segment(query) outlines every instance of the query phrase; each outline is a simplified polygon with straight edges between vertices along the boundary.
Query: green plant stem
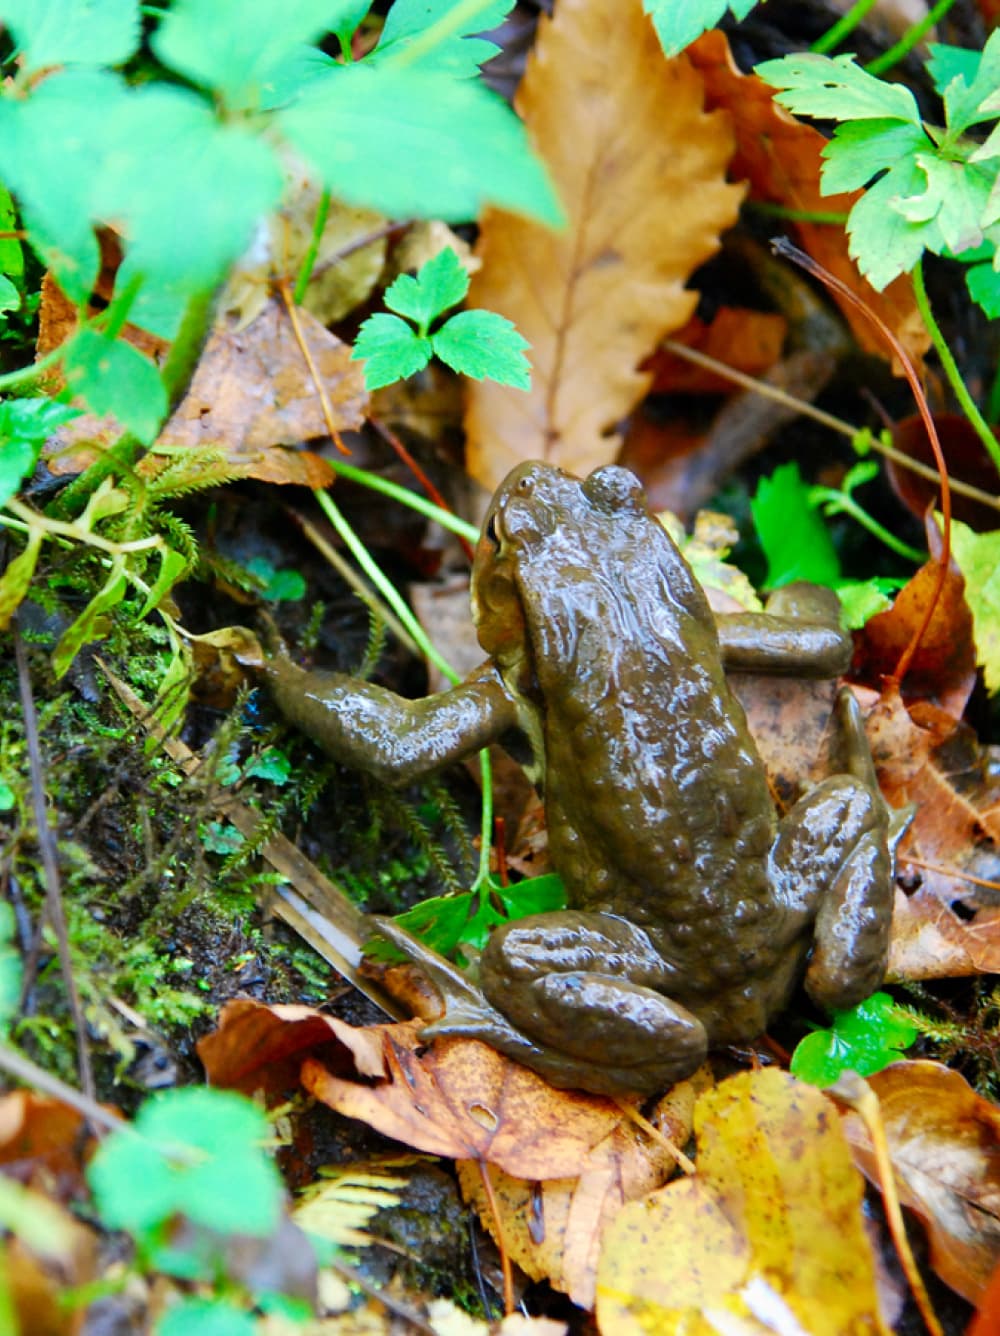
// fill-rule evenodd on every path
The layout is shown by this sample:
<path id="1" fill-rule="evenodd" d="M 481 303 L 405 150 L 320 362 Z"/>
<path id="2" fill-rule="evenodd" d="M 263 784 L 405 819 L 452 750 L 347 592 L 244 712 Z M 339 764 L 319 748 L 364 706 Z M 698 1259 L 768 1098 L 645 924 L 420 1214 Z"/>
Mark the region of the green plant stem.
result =
<path id="1" fill-rule="evenodd" d="M 840 44 L 864 18 L 877 2 L 877 0 L 856 0 L 849 10 L 819 38 L 813 43 L 810 49 L 813 53 L 825 54 Z"/>
<path id="2" fill-rule="evenodd" d="M 191 380 L 211 324 L 216 288 L 212 287 L 192 294 L 186 305 L 179 329 L 161 373 L 168 399 L 168 415 L 176 406 Z M 84 508 L 88 499 L 104 479 L 119 471 L 130 471 L 144 446 L 132 433 L 126 432 L 77 478 L 60 493 L 46 512 L 54 518 L 71 519 Z"/>
<path id="3" fill-rule="evenodd" d="M 331 198 L 329 190 L 324 190 L 320 198 L 314 221 L 310 243 L 299 269 L 293 294 L 293 300 L 296 305 L 301 305 L 315 265 L 322 236 L 329 214 Z"/>
<path id="4" fill-rule="evenodd" d="M 0 392 L 5 392 L 36 380 L 42 373 L 62 360 L 67 350 L 68 345 L 63 344 L 35 362 L 27 366 L 0 376 Z"/>
<path id="5" fill-rule="evenodd" d="M 479 530 L 474 526 L 406 488 L 337 459 L 328 459 L 329 464 L 338 475 L 389 497 L 435 521 L 447 530 L 475 544 L 479 538 Z"/>
<path id="6" fill-rule="evenodd" d="M 934 317 L 928 297 L 922 270 L 922 262 L 918 261 L 912 272 L 913 286 L 918 309 L 940 359 L 944 372 L 963 411 L 979 437 L 986 451 L 996 467 L 1000 472 L 1000 444 L 979 409 L 966 386 L 953 356 Z"/>
<path id="7" fill-rule="evenodd" d="M 490 855 L 492 846 L 493 808 L 492 781 L 492 771 L 489 750 L 485 747 L 479 754 L 482 796 L 480 849 L 478 866 L 475 878 L 471 888 L 473 892 L 480 890 L 485 894 L 489 891 Z"/>
<path id="8" fill-rule="evenodd" d="M 746 206 L 750 211 L 763 215 L 785 219 L 790 221 L 832 225 L 845 227 L 849 214 L 839 211 L 832 211 L 797 209 L 763 201 L 750 201 Z"/>
<path id="9" fill-rule="evenodd" d="M 850 495 L 824 486 L 809 487 L 809 498 L 812 503 L 822 505 L 825 515 L 830 516 L 837 513 L 847 514 L 893 551 L 905 559 L 921 564 L 926 560 L 926 553 L 904 542 L 876 520 Z"/>
<path id="10" fill-rule="evenodd" d="M 923 38 L 928 31 L 945 15 L 956 0 L 939 0 L 929 12 L 918 22 L 906 31 L 901 39 L 885 52 L 863 68 L 872 75 L 880 75 L 904 58 Z"/>
<path id="11" fill-rule="evenodd" d="M 351 552 L 358 564 L 421 650 L 453 686 L 462 679 L 431 643 L 419 622 L 392 583 L 377 564 L 340 509 L 326 491 L 316 490 L 314 496 L 337 533 Z"/>
<path id="12" fill-rule="evenodd" d="M 1000 366 L 998 364 L 991 383 L 987 404 L 987 411 L 986 416 L 990 425 L 994 426 L 1000 419 Z"/>

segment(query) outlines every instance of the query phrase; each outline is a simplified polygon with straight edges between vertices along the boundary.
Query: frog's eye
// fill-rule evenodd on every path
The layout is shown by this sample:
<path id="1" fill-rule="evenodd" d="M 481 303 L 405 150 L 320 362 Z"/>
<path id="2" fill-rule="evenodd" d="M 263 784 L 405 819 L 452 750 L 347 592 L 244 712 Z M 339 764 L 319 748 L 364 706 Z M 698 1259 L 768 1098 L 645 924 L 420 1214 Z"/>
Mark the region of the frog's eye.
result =
<path id="1" fill-rule="evenodd" d="M 594 471 L 583 484 L 583 491 L 593 505 L 609 512 L 631 511 L 637 513 L 645 510 L 645 497 L 642 485 L 637 477 L 629 470 L 621 466 L 609 465 Z"/>

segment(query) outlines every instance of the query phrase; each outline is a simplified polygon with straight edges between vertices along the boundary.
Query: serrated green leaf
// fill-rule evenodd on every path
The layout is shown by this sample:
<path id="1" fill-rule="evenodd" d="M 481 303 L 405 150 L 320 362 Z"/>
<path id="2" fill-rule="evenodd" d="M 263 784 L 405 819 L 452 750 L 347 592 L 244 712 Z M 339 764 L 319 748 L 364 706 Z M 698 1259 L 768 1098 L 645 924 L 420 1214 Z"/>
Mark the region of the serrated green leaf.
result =
<path id="1" fill-rule="evenodd" d="M 314 167 L 329 190 L 348 202 L 376 209 L 391 217 L 441 218 L 450 221 L 473 220 L 485 204 L 493 204 L 559 226 L 563 214 L 542 166 L 530 149 L 523 126 L 508 106 L 477 81 L 455 80 L 436 71 L 357 64 L 335 71 L 305 91 L 298 103 L 276 114 L 276 126 Z"/>
<path id="2" fill-rule="evenodd" d="M 860 629 L 874 616 L 889 609 L 891 603 L 884 586 L 886 582 L 878 576 L 866 581 L 849 581 L 838 583 L 836 590 L 842 609 L 842 624 L 848 630 Z"/>
<path id="3" fill-rule="evenodd" d="M 13 615 L 28 592 L 35 570 L 41 548 L 42 534 L 40 529 L 34 529 L 29 532 L 26 546 L 23 552 L 9 562 L 0 579 L 0 631 L 6 631 Z"/>
<path id="4" fill-rule="evenodd" d="M 57 680 L 62 677 L 84 645 L 103 638 L 110 629 L 106 614 L 119 604 L 127 591 L 127 580 L 124 555 L 116 554 L 112 560 L 110 571 L 105 583 L 80 614 L 62 634 L 52 654 L 52 671 Z"/>
<path id="5" fill-rule="evenodd" d="M 915 1026 L 898 1016 L 894 1001 L 887 993 L 878 992 L 852 1009 L 833 1012 L 833 1026 L 827 1030 L 818 1030 L 806 1037 L 795 1049 L 790 1066 L 792 1075 L 817 1086 L 831 1085 L 845 1070 L 852 1070 L 863 1076 L 871 1075 L 900 1059 L 902 1051 L 914 1042 L 918 1032 Z"/>
<path id="6" fill-rule="evenodd" d="M 743 19 L 755 5 L 755 0 L 718 0 L 644 0 L 643 6 L 646 13 L 650 15 L 664 52 L 669 57 L 676 55 L 709 28 L 715 27 L 728 9 L 738 20 Z"/>
<path id="7" fill-rule="evenodd" d="M 957 135 L 981 121 L 994 118 L 995 112 L 989 105 L 989 100 L 997 91 L 1000 86 L 1000 31 L 993 31 L 980 54 L 974 75 L 970 81 L 962 72 L 955 75 L 945 86 L 943 93 L 948 128 L 952 135 Z"/>
<path id="8" fill-rule="evenodd" d="M 249 764 L 246 770 L 246 778 L 258 778 L 282 787 L 289 782 L 292 774 L 292 766 L 289 757 L 277 747 L 269 747 L 258 757 Z"/>
<path id="9" fill-rule="evenodd" d="M 986 686 L 990 693 L 1000 692 L 1000 531 L 978 533 L 960 521 L 953 520 L 951 538 L 952 554 L 966 581 L 965 598 L 972 612 L 977 662 L 983 669 Z"/>
<path id="10" fill-rule="evenodd" d="M 429 339 L 418 336 L 411 326 L 397 316 L 379 313 L 366 319 L 359 330 L 352 353 L 352 360 L 364 360 L 364 372 L 366 388 L 372 390 L 410 376 L 423 369 L 431 359 L 433 350 Z"/>
<path id="11" fill-rule="evenodd" d="M 915 165 L 924 175 L 924 190 L 918 194 L 899 198 L 893 206 L 908 222 L 936 223 L 934 235 L 929 235 L 924 244 L 937 253 L 946 248 L 956 255 L 982 244 L 983 234 L 980 223 L 989 202 L 993 174 L 971 164 L 946 160 L 929 153 L 916 154 Z"/>
<path id="12" fill-rule="evenodd" d="M 157 58 L 198 85 L 216 90 L 231 110 L 257 106 L 273 70 L 279 66 L 291 48 L 339 27 L 356 7 L 356 0 L 175 0 L 151 40 Z"/>
<path id="13" fill-rule="evenodd" d="M 832 57 L 806 52 L 786 56 L 757 65 L 754 72 L 765 82 L 782 90 L 774 100 L 797 114 L 840 121 L 887 118 L 920 125 L 919 109 L 911 91 L 902 84 L 885 82 L 869 74 L 856 64 L 854 54 Z"/>
<path id="14" fill-rule="evenodd" d="M 100 256 L 92 225 L 94 216 L 91 204 L 94 183 L 102 173 L 108 120 L 127 99 L 125 87 L 119 77 L 106 71 L 78 69 L 51 74 L 25 99 L 0 98 L 0 176 L 20 202 L 31 244 L 54 273 L 71 299 L 81 302 L 89 297 L 97 277 Z M 138 176 L 146 183 L 150 176 L 144 165 Z"/>
<path id="15" fill-rule="evenodd" d="M 152 84 L 135 90 L 110 113 L 104 132 L 108 150 L 93 188 L 93 217 L 118 220 L 129 238 L 128 257 L 135 271 L 144 274 L 156 288 L 178 286 L 188 292 L 211 286 L 246 247 L 256 222 L 279 201 L 284 185 L 284 176 L 273 150 L 262 138 L 240 124 L 222 124 L 202 98 L 184 89 Z M 157 163 L 156 173 L 148 171 L 148 162 Z M 177 201 L 184 201 L 180 216 Z"/>
<path id="16" fill-rule="evenodd" d="M 530 365 L 523 352 L 530 346 L 510 321 L 493 311 L 469 310 L 460 313 L 450 319 L 430 337 L 435 354 L 455 371 L 477 380 L 488 379 L 523 390 L 530 390 Z"/>
<path id="17" fill-rule="evenodd" d="M 42 397 L 36 398 L 9 399 L 0 404 L 0 506 L 18 492 L 24 480 L 34 468 L 42 445 L 57 428 L 79 415 L 78 409 Z"/>
<path id="18" fill-rule="evenodd" d="M 890 119 L 847 122 L 835 127 L 833 136 L 822 151 L 824 162 L 821 172 L 821 190 L 823 194 L 833 194 L 857 189 L 866 185 L 874 177 L 905 159 L 914 159 L 916 154 L 932 146 L 922 127 Z"/>
<path id="19" fill-rule="evenodd" d="M 401 274 L 384 293 L 384 302 L 389 309 L 416 322 L 420 335 L 425 335 L 430 324 L 445 311 L 461 302 L 469 289 L 469 276 L 453 248 L 447 247 L 422 265 L 417 275 Z"/>
<path id="20" fill-rule="evenodd" d="M 110 413 L 142 442 L 149 445 L 155 440 L 168 409 L 167 395 L 157 367 L 135 348 L 119 340 L 110 340 L 92 330 L 83 330 L 74 338 L 64 361 L 66 380 L 75 393 L 83 397 L 92 411 L 99 415 Z"/>
<path id="21" fill-rule="evenodd" d="M 119 65 L 128 60 L 138 48 L 140 33 L 140 18 L 138 0 L 0 0 L 0 19 L 10 27 L 18 44 L 25 68 L 32 72 L 51 66 L 74 65 Z"/>
<path id="22" fill-rule="evenodd" d="M 809 502 L 808 491 L 794 461 L 778 467 L 768 478 L 762 478 L 751 502 L 751 512 L 768 565 L 765 588 L 774 589 L 801 579 L 833 587 L 837 584 L 840 574 L 839 564 L 828 529 L 820 516 Z"/>
<path id="23" fill-rule="evenodd" d="M 928 43 L 929 58 L 926 64 L 926 68 L 939 95 L 943 96 L 945 88 L 956 78 L 960 78 L 968 85 L 972 85 L 978 71 L 981 57 L 981 51 L 940 43 Z"/>
<path id="24" fill-rule="evenodd" d="M 966 271 L 966 283 L 971 297 L 983 310 L 990 319 L 1000 318 L 1000 275 L 991 261 L 972 265 Z"/>
<path id="25" fill-rule="evenodd" d="M 870 187 L 850 212 L 847 227 L 850 239 L 849 253 L 858 263 L 862 273 L 877 291 L 881 291 L 895 278 L 912 270 L 927 246 L 936 251 L 943 244 L 935 222 L 917 223 L 908 221 L 897 207 L 899 200 L 920 192 L 925 179 L 913 161 L 907 159 L 898 164 Z"/>
<path id="26" fill-rule="evenodd" d="M 551 912 L 565 908 L 567 904 L 566 887 L 558 873 L 548 873 L 522 881 L 506 887 L 496 885 L 495 892 L 500 898 L 510 918 L 515 919 L 536 913 Z"/>
<path id="27" fill-rule="evenodd" d="M 513 7 L 515 0 L 480 0 L 478 7 L 451 33 L 418 56 L 416 62 L 423 70 L 436 69 L 457 78 L 468 78 L 478 74 L 480 66 L 498 53 L 499 47 L 493 42 L 475 35 L 498 27 Z M 428 28 L 455 9 L 455 0 L 395 0 L 386 18 L 378 45 L 365 63 L 378 64 L 386 60 L 405 62 L 415 40 L 421 39 Z"/>

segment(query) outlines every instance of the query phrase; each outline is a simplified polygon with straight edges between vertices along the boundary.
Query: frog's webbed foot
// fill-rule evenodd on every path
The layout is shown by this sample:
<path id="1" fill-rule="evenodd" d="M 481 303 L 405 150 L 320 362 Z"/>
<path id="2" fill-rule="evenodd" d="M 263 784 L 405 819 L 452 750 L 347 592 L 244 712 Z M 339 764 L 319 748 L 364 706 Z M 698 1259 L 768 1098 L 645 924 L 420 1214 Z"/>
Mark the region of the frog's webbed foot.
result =
<path id="1" fill-rule="evenodd" d="M 479 1039 L 530 1068 L 556 1087 L 581 1089 L 605 1095 L 651 1094 L 690 1074 L 706 1056 L 707 1038 L 703 1024 L 684 1008 L 649 987 L 626 978 L 580 969 L 547 972 L 544 957 L 547 932 L 556 936 L 559 964 L 567 965 L 565 932 L 548 926 L 549 918 L 603 919 L 602 915 L 537 915 L 494 931 L 485 956 L 493 958 L 495 995 L 518 995 L 517 1015 L 528 1014 L 534 1030 L 544 1032 L 534 1038 L 517 1027 L 460 971 L 391 919 L 373 918 L 379 932 L 426 972 L 443 997 L 445 1013 L 422 1031 L 422 1037 L 461 1036 Z M 539 952 L 533 978 L 508 978 L 502 946 L 513 932 L 512 947 L 526 932 Z M 647 969 L 663 971 L 663 964 L 651 958 Z M 578 949 L 594 962 L 587 942 Z"/>

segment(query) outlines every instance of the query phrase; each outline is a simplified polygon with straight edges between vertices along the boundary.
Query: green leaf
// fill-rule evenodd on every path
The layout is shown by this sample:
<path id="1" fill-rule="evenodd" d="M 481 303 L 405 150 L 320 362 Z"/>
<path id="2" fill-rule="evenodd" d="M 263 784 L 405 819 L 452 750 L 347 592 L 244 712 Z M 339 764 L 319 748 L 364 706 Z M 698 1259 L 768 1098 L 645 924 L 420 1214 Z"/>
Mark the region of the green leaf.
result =
<path id="1" fill-rule="evenodd" d="M 16 805 L 16 795 L 9 785 L 4 780 L 0 779 L 0 811 L 11 811 Z M 9 912 L 11 908 L 7 902 L 2 902 L 0 905 L 0 916 L 2 916 L 4 908 Z"/>
<path id="2" fill-rule="evenodd" d="M 928 43 L 929 58 L 926 64 L 927 71 L 930 75 L 936 90 L 942 97 L 946 88 L 955 78 L 961 78 L 967 86 L 972 84 L 978 72 L 982 53 L 978 50 L 968 49 L 940 43 Z"/>
<path id="3" fill-rule="evenodd" d="M 983 310 L 990 319 L 1000 318 L 1000 274 L 994 267 L 993 262 L 989 262 L 972 265 L 966 271 L 966 283 L 971 297 Z"/>
<path id="4" fill-rule="evenodd" d="M 477 81 L 455 80 L 436 71 L 357 64 L 334 71 L 305 91 L 298 103 L 276 114 L 276 126 L 314 167 L 329 190 L 348 202 L 375 209 L 391 217 L 441 218 L 450 221 L 474 219 L 487 203 L 528 215 L 555 226 L 563 222 L 562 212 L 541 163 L 531 152 L 523 126 L 507 105 Z"/>
<path id="5" fill-rule="evenodd" d="M 92 215 L 100 220 L 117 220 L 129 238 L 127 256 L 132 272 L 140 272 L 156 286 L 176 286 L 188 293 L 215 284 L 248 243 L 256 222 L 279 202 L 284 186 L 283 174 L 274 152 L 264 139 L 242 125 L 221 123 L 202 99 L 185 89 L 152 85 L 137 89 L 110 112 L 104 131 L 107 153 L 93 186 Z M 148 163 L 156 162 L 156 172 L 149 172 Z"/>
<path id="6" fill-rule="evenodd" d="M 861 629 L 870 618 L 886 610 L 892 605 L 886 587 L 897 588 L 903 581 L 890 580 L 884 577 L 874 577 L 866 581 L 844 581 L 837 584 L 836 591 L 842 607 L 842 625 L 849 630 Z"/>
<path id="7" fill-rule="evenodd" d="M 80 410 L 44 397 L 9 399 L 0 404 L 0 505 L 4 504 L 19 491 L 24 480 L 34 470 L 42 445 L 57 428 L 81 414 Z"/>
<path id="8" fill-rule="evenodd" d="M 821 174 L 822 194 L 832 194 L 854 190 L 866 185 L 871 179 L 904 159 L 914 160 L 916 153 L 931 148 L 931 143 L 921 126 L 883 118 L 864 121 L 849 122 L 835 127 L 833 136 L 822 151 L 824 162 Z"/>
<path id="9" fill-rule="evenodd" d="M 920 125 L 919 109 L 911 91 L 902 84 L 885 82 L 869 74 L 857 65 L 853 54 L 830 57 L 805 51 L 758 64 L 753 71 L 765 82 L 784 91 L 778 93 L 775 100 L 797 114 L 839 121 L 888 118 Z"/>
<path id="10" fill-rule="evenodd" d="M 105 583 L 80 614 L 62 634 L 52 654 L 52 670 L 57 681 L 65 673 L 80 650 L 84 645 L 104 637 L 108 632 L 109 626 L 106 614 L 120 603 L 127 590 L 127 581 L 124 556 L 118 553 L 112 560 L 110 572 Z"/>
<path id="11" fill-rule="evenodd" d="M 258 778 L 279 786 L 284 786 L 290 781 L 292 773 L 291 761 L 287 755 L 277 747 L 269 747 L 258 757 L 249 764 L 245 772 L 247 778 Z"/>
<path id="12" fill-rule="evenodd" d="M 24 275 L 24 255 L 22 243 L 14 238 L 0 239 L 0 274 L 19 279 Z M 16 230 L 17 226 L 16 214 L 12 198 L 8 191 L 0 184 L 0 231 L 9 232 Z"/>
<path id="13" fill-rule="evenodd" d="M 925 244 L 937 253 L 946 248 L 956 256 L 981 244 L 983 237 L 980 221 L 986 212 L 995 173 L 969 163 L 949 161 L 930 153 L 916 154 L 915 162 L 925 179 L 925 189 L 919 194 L 898 199 L 894 207 L 910 222 L 935 222 L 933 239 L 929 236 Z"/>
<path id="14" fill-rule="evenodd" d="M 983 667 L 986 686 L 992 694 L 1000 690 L 1000 530 L 979 534 L 960 521 L 952 520 L 952 554 L 966 581 L 965 596 L 972 613 L 978 664 Z"/>
<path id="15" fill-rule="evenodd" d="M 144 1102 L 132 1127 L 111 1133 L 98 1149 L 86 1172 L 103 1223 L 110 1228 L 147 1233 L 180 1212 L 194 1223 L 215 1231 L 263 1237 L 271 1233 L 278 1222 L 282 1188 L 276 1168 L 261 1148 L 269 1132 L 264 1114 L 249 1100 L 229 1092 L 191 1087 L 164 1093 Z"/>
<path id="16" fill-rule="evenodd" d="M 85 329 L 74 338 L 64 361 L 65 377 L 75 393 L 82 395 L 93 412 L 99 415 L 110 413 L 142 442 L 149 445 L 155 439 L 168 409 L 167 395 L 157 367 L 135 348 L 119 340 L 110 340 L 95 331 Z"/>
<path id="17" fill-rule="evenodd" d="M 899 1018 L 893 999 L 887 993 L 879 992 L 850 1010 L 832 1012 L 834 1023 L 831 1029 L 815 1031 L 800 1042 L 792 1056 L 790 1068 L 793 1075 L 814 1085 L 826 1086 L 834 1083 L 845 1070 L 853 1070 L 862 1076 L 872 1075 L 900 1058 L 901 1052 L 915 1041 L 918 1031 L 911 1023 Z"/>
<path id="18" fill-rule="evenodd" d="M 160 60 L 198 85 L 216 90 L 230 109 L 242 109 L 258 105 L 261 93 L 266 91 L 271 74 L 281 64 L 291 48 L 340 27 L 357 8 L 357 0 L 175 0 L 152 39 L 152 47 Z"/>
<path id="19" fill-rule="evenodd" d="M 94 215 L 91 205 L 94 183 L 102 173 L 107 122 L 128 97 L 119 77 L 106 71 L 80 69 L 50 74 L 26 99 L 0 98 L 0 177 L 19 200 L 32 245 L 54 272 L 65 292 L 75 301 L 84 302 L 93 290 L 99 266 L 99 252 L 92 225 Z M 146 184 L 151 177 L 143 164 L 139 179 Z"/>
<path id="20" fill-rule="evenodd" d="M 201 842 L 206 851 L 225 857 L 237 852 L 245 845 L 245 836 L 229 822 L 213 821 L 205 824 L 200 831 Z"/>
<path id="21" fill-rule="evenodd" d="M 837 584 L 840 574 L 839 563 L 827 527 L 808 499 L 808 490 L 802 480 L 797 464 L 792 462 L 778 467 L 769 478 L 762 478 L 751 502 L 751 512 L 768 565 L 765 588 L 777 588 L 797 580 L 806 580 L 832 587 Z"/>
<path id="22" fill-rule="evenodd" d="M 140 36 L 140 18 L 138 0 L 0 0 L 0 17 L 12 30 L 27 70 L 34 71 L 51 66 L 74 65 L 118 65 L 128 60 L 138 48 Z"/>
<path id="23" fill-rule="evenodd" d="M 558 873 L 550 873 L 530 878 L 507 887 L 494 886 L 495 893 L 500 896 L 510 919 L 517 919 L 531 914 L 556 911 L 567 907 L 567 897 L 564 883 Z"/>
<path id="24" fill-rule="evenodd" d="M 410 376 L 424 368 L 432 357 L 432 346 L 430 340 L 417 335 L 410 325 L 396 316 L 381 313 L 366 318 L 359 330 L 352 353 L 352 360 L 365 360 L 364 372 L 366 388 L 372 390 Z"/>
<path id="25" fill-rule="evenodd" d="M 705 31 L 716 26 L 728 8 L 737 20 L 745 18 L 757 0 L 715 0 L 644 0 L 644 10 L 651 18 L 665 54 L 669 57 L 675 56 Z"/>
<path id="26" fill-rule="evenodd" d="M 456 371 L 476 380 L 488 379 L 523 390 L 530 390 L 530 366 L 523 352 L 530 346 L 510 321 L 496 313 L 482 310 L 469 310 L 456 315 L 430 337 L 434 353 Z"/>
<path id="27" fill-rule="evenodd" d="M 257 1322 L 253 1315 L 234 1306 L 225 1299 L 193 1299 L 187 1298 L 168 1308 L 157 1324 L 154 1336 L 255 1336 L 259 1329 Z"/>
<path id="28" fill-rule="evenodd" d="M 471 35 L 499 27 L 513 6 L 515 0 L 482 0 L 475 12 L 465 19 L 458 28 L 418 56 L 414 63 L 424 70 L 433 69 L 445 72 L 456 78 L 467 78 L 478 74 L 480 66 L 498 53 L 499 47 L 491 41 Z M 455 7 L 455 0 L 395 0 L 386 18 L 377 48 L 365 61 L 375 65 L 388 58 L 406 63 L 408 50 L 432 24 L 447 16 Z"/>
<path id="29" fill-rule="evenodd" d="M 30 531 L 25 549 L 9 563 L 0 578 L 0 631 L 6 631 L 13 615 L 27 593 L 36 567 L 43 537 L 41 529 L 34 529 Z"/>
<path id="30" fill-rule="evenodd" d="M 161 559 L 160 570 L 156 580 L 150 589 L 144 604 L 138 615 L 138 621 L 148 615 L 167 595 L 182 576 L 188 567 L 188 559 L 180 553 L 168 547 L 161 549 Z"/>
<path id="31" fill-rule="evenodd" d="M 462 301 L 468 291 L 469 277 L 453 248 L 447 247 L 422 265 L 417 275 L 401 274 L 384 293 L 384 302 L 389 309 L 411 319 L 418 325 L 419 333 L 423 336 L 432 322 L 446 310 Z"/>
<path id="32" fill-rule="evenodd" d="M 21 306 L 21 296 L 16 286 L 5 276 L 0 273 L 0 313 L 16 310 Z"/>
<path id="33" fill-rule="evenodd" d="M 914 162 L 905 159 L 872 185 L 855 205 L 848 219 L 849 253 L 858 263 L 862 273 L 877 291 L 882 291 L 895 277 L 911 271 L 928 245 L 935 251 L 942 245 L 936 222 L 910 222 L 898 209 L 900 200 L 921 190 L 925 180 Z"/>
<path id="34" fill-rule="evenodd" d="M 261 595 L 265 600 L 274 602 L 298 600 L 304 598 L 306 591 L 306 582 L 301 573 L 295 569 L 277 570 L 271 561 L 261 554 L 250 559 L 246 564 L 246 569 L 262 584 Z"/>
<path id="35" fill-rule="evenodd" d="M 951 136 L 957 136 L 975 124 L 995 117 L 995 110 L 989 106 L 989 101 L 1000 85 L 1000 31 L 994 31 L 987 41 L 979 58 L 975 72 L 970 80 L 960 71 L 945 86 L 943 92 L 947 123 Z"/>

